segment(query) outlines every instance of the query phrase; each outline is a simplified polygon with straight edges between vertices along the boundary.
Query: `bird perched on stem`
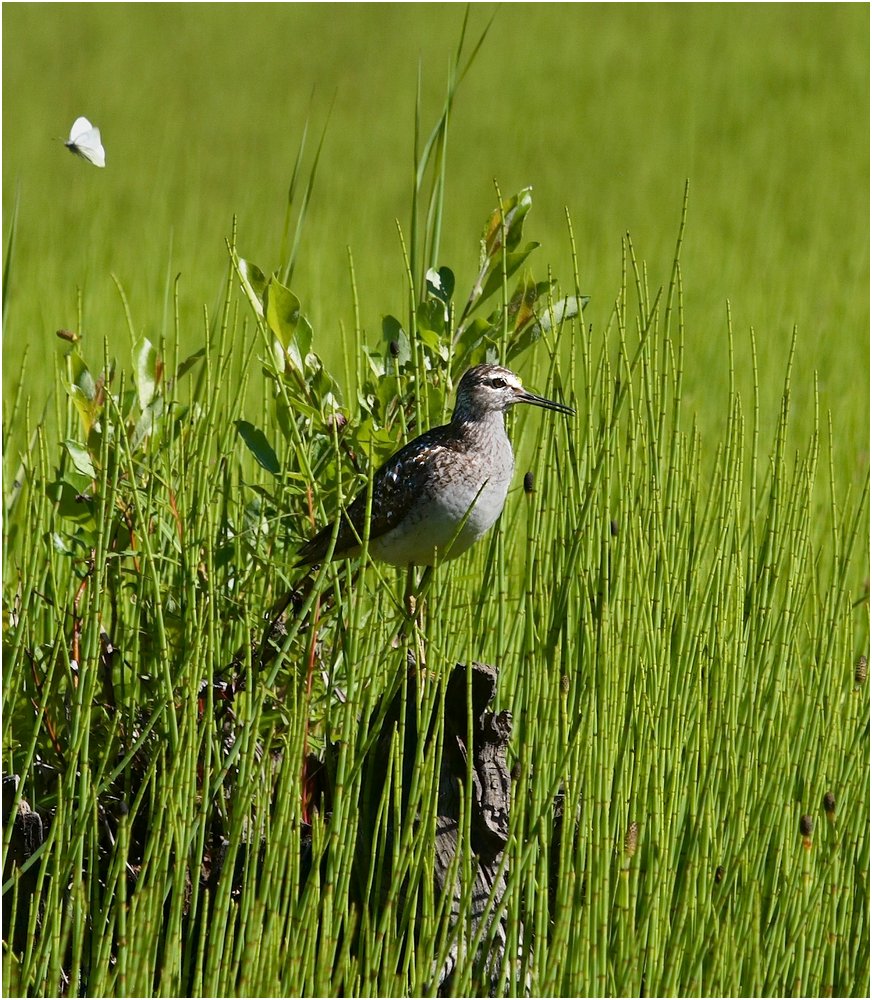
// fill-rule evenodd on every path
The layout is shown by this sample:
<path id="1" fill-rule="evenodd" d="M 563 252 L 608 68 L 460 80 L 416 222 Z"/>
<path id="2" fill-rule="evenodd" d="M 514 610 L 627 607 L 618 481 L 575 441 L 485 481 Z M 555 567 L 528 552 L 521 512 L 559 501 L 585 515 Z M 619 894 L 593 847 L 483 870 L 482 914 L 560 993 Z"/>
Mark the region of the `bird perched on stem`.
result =
<path id="1" fill-rule="evenodd" d="M 486 533 L 502 512 L 514 469 L 514 455 L 505 428 L 504 413 L 516 403 L 525 403 L 572 415 L 574 409 L 526 391 L 517 375 L 502 366 L 483 364 L 467 370 L 458 384 L 456 404 L 450 423 L 430 429 L 399 449 L 373 476 L 371 502 L 365 487 L 341 515 L 338 529 L 334 522 L 322 528 L 299 552 L 298 565 L 319 563 L 329 556 L 334 559 L 353 557 L 361 551 L 366 515 L 370 511 L 368 552 L 373 558 L 396 566 L 432 566 L 434 562 L 458 557 Z"/>

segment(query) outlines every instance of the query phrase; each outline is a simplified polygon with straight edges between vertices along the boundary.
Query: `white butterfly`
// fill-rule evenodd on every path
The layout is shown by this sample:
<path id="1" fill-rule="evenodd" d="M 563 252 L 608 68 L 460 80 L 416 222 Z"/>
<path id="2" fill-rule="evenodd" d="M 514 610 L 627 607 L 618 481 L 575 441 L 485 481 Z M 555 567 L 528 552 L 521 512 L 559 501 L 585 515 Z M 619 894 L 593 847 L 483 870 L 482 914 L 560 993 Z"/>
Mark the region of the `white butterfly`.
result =
<path id="1" fill-rule="evenodd" d="M 94 126 L 84 117 L 79 117 L 74 122 L 70 132 L 69 140 L 64 143 L 71 152 L 83 158 L 98 167 L 105 167 L 105 152 L 101 142 L 100 130 Z"/>

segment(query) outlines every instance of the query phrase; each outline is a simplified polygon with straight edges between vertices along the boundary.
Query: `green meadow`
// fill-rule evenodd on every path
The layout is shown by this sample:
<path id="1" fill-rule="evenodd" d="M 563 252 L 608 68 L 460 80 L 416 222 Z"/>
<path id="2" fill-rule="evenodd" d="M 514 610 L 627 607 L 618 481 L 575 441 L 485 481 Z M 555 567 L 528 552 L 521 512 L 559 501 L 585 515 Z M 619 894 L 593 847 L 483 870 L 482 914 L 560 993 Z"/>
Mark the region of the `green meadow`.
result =
<path id="1" fill-rule="evenodd" d="M 869 10 L 864 4 L 251 4 L 4 4 L 3 13 L 3 987 L 5 995 L 229 996 L 308 995 L 869 995 Z M 404 440 L 448 418 L 462 370 L 485 359 L 508 363 L 533 391 L 574 405 L 574 419 L 535 410 L 510 414 L 517 478 L 497 527 L 467 555 L 435 568 L 409 615 L 406 574 L 364 558 L 302 574 L 293 554 Z M 460 806 L 448 890 L 433 880 L 451 729 L 448 682 L 456 662 L 497 667 L 493 711 L 512 713 L 504 763 L 512 801 L 492 890 L 478 896 L 480 791 L 470 770 L 455 785 Z M 101 128 L 106 169 L 72 156 L 62 145 L 79 114 Z"/>

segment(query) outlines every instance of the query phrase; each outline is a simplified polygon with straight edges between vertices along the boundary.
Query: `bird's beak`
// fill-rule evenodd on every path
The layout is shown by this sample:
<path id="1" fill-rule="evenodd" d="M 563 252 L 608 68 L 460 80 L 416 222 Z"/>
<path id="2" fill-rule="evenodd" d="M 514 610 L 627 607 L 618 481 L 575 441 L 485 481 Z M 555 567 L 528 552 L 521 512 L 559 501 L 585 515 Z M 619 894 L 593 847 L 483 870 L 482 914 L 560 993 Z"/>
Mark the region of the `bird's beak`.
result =
<path id="1" fill-rule="evenodd" d="M 517 394 L 516 401 L 527 403 L 547 409 L 572 415 L 574 415 L 576 411 L 572 408 L 563 404 L 550 400 L 532 393 L 526 390 L 522 390 Z"/>

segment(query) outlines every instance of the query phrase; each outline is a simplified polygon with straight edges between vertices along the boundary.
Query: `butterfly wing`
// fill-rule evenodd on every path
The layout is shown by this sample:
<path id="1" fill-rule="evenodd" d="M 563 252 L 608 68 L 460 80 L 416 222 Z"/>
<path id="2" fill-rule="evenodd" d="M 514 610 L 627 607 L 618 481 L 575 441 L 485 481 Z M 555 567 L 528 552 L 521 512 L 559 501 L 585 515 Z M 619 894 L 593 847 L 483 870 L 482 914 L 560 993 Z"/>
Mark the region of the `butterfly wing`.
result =
<path id="1" fill-rule="evenodd" d="M 105 167 L 105 151 L 101 142 L 100 130 L 83 117 L 78 117 L 74 123 L 70 133 L 70 138 L 65 144 L 73 153 L 80 156 L 97 167 Z"/>
<path id="2" fill-rule="evenodd" d="M 75 143 L 77 153 L 96 166 L 101 167 L 105 167 L 105 152 L 101 142 L 101 136 L 98 128 L 94 127 L 78 136 Z"/>
<path id="3" fill-rule="evenodd" d="M 75 143 L 78 136 L 92 129 L 92 125 L 88 119 L 80 116 L 74 122 L 70 130 L 69 143 Z"/>

